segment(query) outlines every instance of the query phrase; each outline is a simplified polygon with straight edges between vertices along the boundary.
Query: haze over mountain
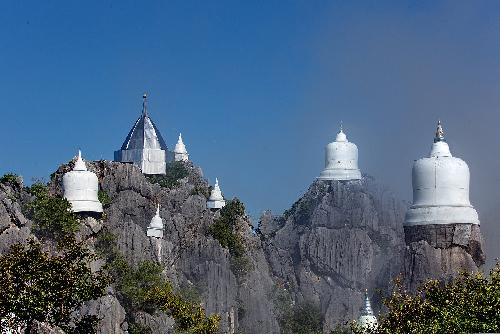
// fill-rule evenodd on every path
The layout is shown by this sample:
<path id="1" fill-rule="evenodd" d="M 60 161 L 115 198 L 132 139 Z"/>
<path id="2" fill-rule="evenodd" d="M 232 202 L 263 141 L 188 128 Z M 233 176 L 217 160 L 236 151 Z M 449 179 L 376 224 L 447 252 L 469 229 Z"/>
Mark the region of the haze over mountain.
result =
<path id="1" fill-rule="evenodd" d="M 479 213 L 489 262 L 500 255 L 499 182 L 500 159 L 497 153 L 500 89 L 500 3 L 492 1 L 470 2 L 454 1 L 336 3 L 328 2 L 296 2 L 285 5 L 281 1 L 241 4 L 230 2 L 207 3 L 186 1 L 141 3 L 95 2 L 84 5 L 9 1 L 0 3 L 0 71 L 0 98 L 3 103 L 4 125 L 0 134 L 0 174 L 11 171 L 22 174 L 29 183 L 31 178 L 45 178 L 81 146 L 89 159 L 111 159 L 141 111 L 141 96 L 144 91 L 150 92 L 150 113 L 171 148 L 181 131 L 192 160 L 201 165 L 212 183 L 218 176 L 227 198 L 237 193 L 255 216 L 268 207 L 277 213 L 290 206 L 307 188 L 323 167 L 323 147 L 334 138 L 341 119 L 351 140 L 359 146 L 361 169 L 392 189 L 403 199 L 411 201 L 411 167 L 413 160 L 428 155 L 437 118 L 441 119 L 453 154 L 464 159 L 471 169 L 471 200 Z"/>

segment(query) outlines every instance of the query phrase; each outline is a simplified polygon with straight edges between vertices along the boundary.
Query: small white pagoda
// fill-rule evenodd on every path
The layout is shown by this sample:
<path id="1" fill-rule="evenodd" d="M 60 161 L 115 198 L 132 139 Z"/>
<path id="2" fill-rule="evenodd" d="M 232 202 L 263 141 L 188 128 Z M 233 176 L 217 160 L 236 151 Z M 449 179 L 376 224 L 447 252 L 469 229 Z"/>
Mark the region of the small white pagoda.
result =
<path id="1" fill-rule="evenodd" d="M 225 201 L 222 194 L 221 190 L 219 186 L 218 180 L 216 177 L 216 181 L 214 187 L 211 192 L 210 196 L 207 202 L 207 208 L 212 209 L 220 209 L 226 205 Z"/>
<path id="2" fill-rule="evenodd" d="M 178 141 L 175 146 L 174 151 L 174 161 L 188 161 L 189 159 L 189 155 L 187 151 L 182 139 L 182 134 L 179 134 Z"/>
<path id="3" fill-rule="evenodd" d="M 159 205 L 158 203 L 155 216 L 152 218 L 150 223 L 148 227 L 147 228 L 147 235 L 148 237 L 159 238 L 163 238 L 163 233 L 164 227 L 162 218 L 160 216 L 159 209 Z"/>
<path id="4" fill-rule="evenodd" d="M 81 151 L 78 151 L 78 156 L 73 167 L 72 171 L 66 173 L 63 177 L 63 184 L 64 196 L 71 204 L 73 212 L 88 212 L 103 213 L 103 208 L 98 198 L 98 191 L 99 187 L 98 183 L 98 179 L 95 173 L 88 171 L 84 161 L 82 160 Z"/>
<path id="5" fill-rule="evenodd" d="M 364 329 L 374 329 L 378 324 L 377 319 L 374 314 L 371 305 L 367 290 L 365 290 L 365 298 L 363 308 L 357 322 L 359 326 L 360 326 Z"/>

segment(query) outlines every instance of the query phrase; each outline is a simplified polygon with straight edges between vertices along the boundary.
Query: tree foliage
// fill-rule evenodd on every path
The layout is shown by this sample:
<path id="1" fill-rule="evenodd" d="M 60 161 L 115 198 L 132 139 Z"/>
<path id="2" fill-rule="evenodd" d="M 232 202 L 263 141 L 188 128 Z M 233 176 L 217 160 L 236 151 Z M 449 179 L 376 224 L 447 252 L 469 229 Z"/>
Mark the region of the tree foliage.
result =
<path id="1" fill-rule="evenodd" d="M 105 258 L 107 263 L 105 267 L 114 278 L 116 290 L 120 301 L 126 310 L 134 333 L 149 333 L 148 328 L 142 325 L 134 323 L 134 313 L 138 311 L 153 313 L 159 309 L 170 315 L 175 321 L 177 329 L 192 334 L 216 334 L 218 325 L 220 319 L 218 315 L 206 316 L 205 311 L 200 305 L 189 300 L 181 293 L 174 292 L 172 286 L 162 275 L 162 268 L 159 264 L 149 261 L 145 261 L 136 266 L 131 266 L 117 249 L 114 235 L 104 231 L 99 237 L 96 245 L 99 253 Z"/>
<path id="2" fill-rule="evenodd" d="M 416 295 L 412 295 L 403 289 L 401 283 L 397 282 L 397 287 L 391 296 L 383 302 L 388 309 L 388 313 L 381 317 L 378 328 L 367 332 L 375 334 L 418 334 L 422 333 L 430 334 L 447 333 L 451 334 L 496 332 L 500 332 L 500 268 L 498 264 L 495 268 L 490 271 L 489 277 L 485 277 L 483 273 L 463 273 L 449 282 L 445 283 L 437 280 L 432 280 L 420 286 Z"/>
<path id="3" fill-rule="evenodd" d="M 64 198 L 50 195 L 47 186 L 41 183 L 34 183 L 29 189 L 29 191 L 35 198 L 28 206 L 30 216 L 35 223 L 38 231 L 45 236 L 51 236 L 58 240 L 71 235 L 78 230 L 79 224 L 77 217 L 72 211 L 71 204 Z"/>
<path id="4" fill-rule="evenodd" d="M 75 241 L 67 244 L 65 248 L 53 254 L 44 251 L 38 242 L 31 240 L 26 244 L 15 244 L 9 252 L 0 256 L 0 319 L 9 319 L 11 325 L 25 327 L 28 334 L 34 321 L 46 322 L 61 327 L 69 332 L 78 333 L 84 326 L 88 334 L 90 328 L 96 325 L 97 319 L 84 318 L 75 326 L 71 326 L 71 314 L 85 301 L 97 298 L 103 295 L 106 287 L 109 283 L 109 277 L 100 271 L 93 273 L 89 267 L 89 261 L 94 258 L 87 249 Z"/>
<path id="5" fill-rule="evenodd" d="M 209 234 L 217 240 L 218 240 L 222 247 L 227 248 L 232 255 L 239 257 L 244 255 L 245 251 L 241 237 L 236 230 L 236 226 L 237 220 L 244 216 L 245 210 L 243 203 L 236 198 L 227 203 L 220 211 L 220 217 L 216 219 L 214 223 L 209 228 Z"/>
<path id="6" fill-rule="evenodd" d="M 164 188 L 171 189 L 177 187 L 179 184 L 179 180 L 183 179 L 189 175 L 189 171 L 186 167 L 184 162 L 180 161 L 173 162 L 167 163 L 166 170 L 166 174 L 162 175 L 148 175 L 146 176 L 150 182 L 157 184 Z"/>

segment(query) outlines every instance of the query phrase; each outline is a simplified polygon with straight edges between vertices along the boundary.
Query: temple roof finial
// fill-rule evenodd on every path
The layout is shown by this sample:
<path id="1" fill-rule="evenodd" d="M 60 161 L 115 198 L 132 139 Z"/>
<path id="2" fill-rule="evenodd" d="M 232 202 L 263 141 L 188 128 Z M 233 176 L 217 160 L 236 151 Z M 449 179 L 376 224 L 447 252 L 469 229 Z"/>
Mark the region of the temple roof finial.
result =
<path id="1" fill-rule="evenodd" d="M 343 132 L 343 121 L 340 121 L 340 132 Z"/>
<path id="2" fill-rule="evenodd" d="M 444 132 L 441 121 L 439 120 L 438 119 L 437 127 L 435 135 L 434 142 L 445 141 Z"/>
<path id="3" fill-rule="evenodd" d="M 147 93 L 144 93 L 143 96 L 143 107 L 142 111 L 143 115 L 147 116 Z"/>

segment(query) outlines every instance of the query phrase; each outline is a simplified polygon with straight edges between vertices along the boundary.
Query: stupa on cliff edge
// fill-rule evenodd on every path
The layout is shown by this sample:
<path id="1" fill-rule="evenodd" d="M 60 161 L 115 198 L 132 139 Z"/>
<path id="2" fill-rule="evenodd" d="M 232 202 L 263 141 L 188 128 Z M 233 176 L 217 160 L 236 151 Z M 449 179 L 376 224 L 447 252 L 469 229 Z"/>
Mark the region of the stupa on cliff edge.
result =
<path id="1" fill-rule="evenodd" d="M 358 150 L 356 145 L 348 141 L 341 124 L 340 132 L 339 130 L 335 141 L 328 144 L 325 149 L 325 169 L 320 173 L 319 180 L 341 180 L 345 181 L 350 180 L 357 180 L 361 179 L 361 173 L 358 167 Z"/>
<path id="2" fill-rule="evenodd" d="M 167 147 L 161 134 L 155 124 L 148 115 L 147 106 L 147 95 L 143 94 L 143 103 L 141 116 L 137 119 L 122 145 L 120 150 L 114 152 L 114 160 L 121 162 L 132 163 L 140 168 L 144 174 L 166 174 Z"/>
<path id="3" fill-rule="evenodd" d="M 412 172 L 413 202 L 405 217 L 405 226 L 444 224 L 479 224 L 478 214 L 471 204 L 469 198 L 469 189 L 470 175 L 468 165 L 462 160 L 452 156 L 449 146 L 446 142 L 442 125 L 439 121 L 429 157 L 425 157 L 415 161 Z"/>
<path id="4" fill-rule="evenodd" d="M 226 204 L 219 186 L 218 180 L 216 177 L 216 181 L 214 187 L 211 192 L 210 196 L 207 202 L 207 208 L 212 209 L 219 209 L 225 206 L 225 204 Z"/>
<path id="5" fill-rule="evenodd" d="M 98 189 L 99 191 L 98 179 L 95 173 L 88 171 L 84 161 L 82 160 L 81 151 L 78 151 L 78 155 L 73 168 L 70 172 L 65 173 L 63 177 L 63 184 L 64 196 L 71 204 L 73 212 L 86 212 L 103 213 L 103 208 L 98 198 Z"/>

